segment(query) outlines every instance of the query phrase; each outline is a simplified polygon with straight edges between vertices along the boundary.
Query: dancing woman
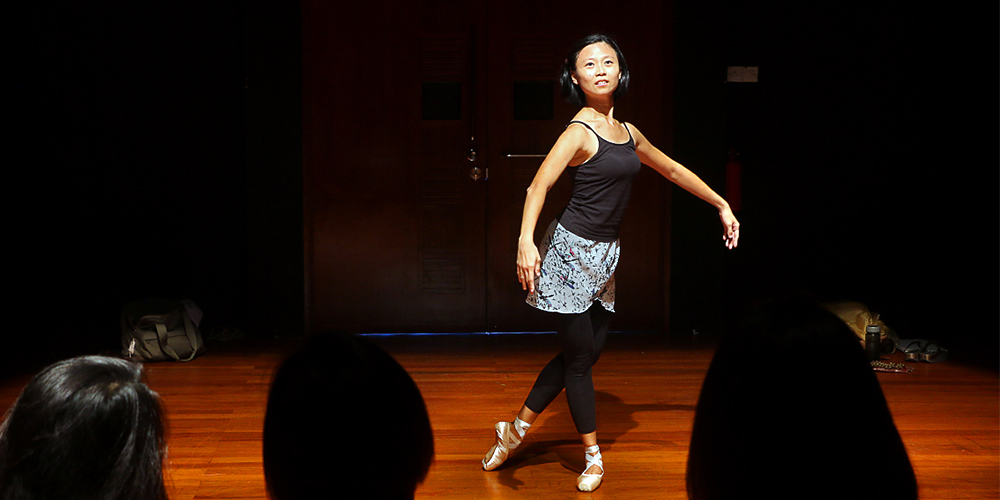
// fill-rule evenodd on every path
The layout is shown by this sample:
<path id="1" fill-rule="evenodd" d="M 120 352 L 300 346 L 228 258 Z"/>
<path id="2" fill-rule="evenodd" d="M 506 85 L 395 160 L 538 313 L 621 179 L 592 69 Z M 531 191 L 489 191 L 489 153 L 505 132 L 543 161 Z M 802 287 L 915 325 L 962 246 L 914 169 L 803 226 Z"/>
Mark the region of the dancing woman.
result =
<path id="1" fill-rule="evenodd" d="M 724 243 L 729 250 L 737 246 L 740 226 L 728 203 L 693 173 L 658 150 L 631 124 L 614 118 L 614 99 L 626 93 L 630 75 L 625 60 L 614 39 L 597 33 L 577 41 L 565 62 L 560 79 L 563 92 L 572 103 L 582 106 L 543 161 L 527 192 L 518 247 L 517 274 L 523 289 L 528 290 L 528 304 L 541 310 L 561 314 L 563 321 L 558 333 L 562 351 L 543 368 L 515 420 L 495 424 L 496 441 L 481 463 L 486 471 L 499 467 L 520 442 L 535 419 L 564 388 L 573 420 L 585 448 L 586 470 L 576 479 L 579 491 L 592 491 L 600 485 L 605 471 L 597 442 L 594 388 L 590 369 L 600 356 L 614 309 L 615 291 L 614 273 L 619 255 L 618 231 L 629 197 L 632 179 L 645 163 L 671 181 L 717 208 L 724 228 Z M 571 169 L 573 188 L 570 201 L 542 238 L 540 251 L 532 239 L 547 192 L 567 167 Z"/>

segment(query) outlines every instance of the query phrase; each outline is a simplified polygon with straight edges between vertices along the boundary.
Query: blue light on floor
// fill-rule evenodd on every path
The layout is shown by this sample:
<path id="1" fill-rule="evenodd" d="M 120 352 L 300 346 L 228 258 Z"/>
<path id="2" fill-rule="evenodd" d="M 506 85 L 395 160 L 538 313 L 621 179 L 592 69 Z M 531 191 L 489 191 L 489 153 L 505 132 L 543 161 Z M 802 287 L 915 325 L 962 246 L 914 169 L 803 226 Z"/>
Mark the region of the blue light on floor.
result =
<path id="1" fill-rule="evenodd" d="M 432 332 L 410 333 L 363 333 L 358 335 L 365 336 L 383 337 L 388 336 L 463 336 L 486 335 L 536 335 L 555 334 L 555 331 L 524 331 L 522 332 L 466 332 L 448 333 Z"/>
<path id="2" fill-rule="evenodd" d="M 549 335 L 556 334 L 556 331 L 517 331 L 515 332 L 454 332 L 450 333 L 444 332 L 391 333 L 364 333 L 356 334 L 362 336 L 383 337 L 406 336 L 471 336 L 494 335 Z M 609 334 L 630 334 L 655 333 L 644 331 L 610 331 Z"/>

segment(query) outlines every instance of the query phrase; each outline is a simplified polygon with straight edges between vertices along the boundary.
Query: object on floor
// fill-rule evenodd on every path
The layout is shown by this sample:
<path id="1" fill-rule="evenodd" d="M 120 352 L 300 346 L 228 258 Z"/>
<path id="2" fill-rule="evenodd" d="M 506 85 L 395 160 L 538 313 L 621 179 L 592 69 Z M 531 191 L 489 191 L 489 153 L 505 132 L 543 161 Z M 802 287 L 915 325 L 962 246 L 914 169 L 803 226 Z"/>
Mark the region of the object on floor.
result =
<path id="1" fill-rule="evenodd" d="M 245 336 L 239 328 L 216 326 L 209 333 L 207 337 L 209 340 L 220 341 L 229 341 L 241 339 Z"/>
<path id="2" fill-rule="evenodd" d="M 147 298 L 130 302 L 123 306 L 121 316 L 121 334 L 122 356 L 128 359 L 145 362 L 158 361 L 190 361 L 204 352 L 204 344 L 198 327 L 203 315 L 202 311 L 193 301 L 172 299 Z"/>
<path id="3" fill-rule="evenodd" d="M 872 313 L 865 304 L 858 302 L 844 301 L 820 304 L 826 309 L 835 314 L 850 327 L 864 348 L 867 325 L 876 325 L 880 327 L 881 337 L 879 348 L 880 354 L 890 354 L 894 352 L 897 344 L 898 335 L 881 320 L 878 313 Z"/>
<path id="4" fill-rule="evenodd" d="M 898 339 L 895 347 L 904 353 L 904 361 L 915 362 L 920 361 L 930 363 L 934 363 L 944 361 L 948 359 L 949 354 L 948 350 L 941 347 L 936 341 L 923 339 Z"/>
<path id="5" fill-rule="evenodd" d="M 874 371 L 894 373 L 910 373 L 914 371 L 913 368 L 902 363 L 896 363 L 878 360 L 876 361 L 871 361 L 870 363 Z"/>

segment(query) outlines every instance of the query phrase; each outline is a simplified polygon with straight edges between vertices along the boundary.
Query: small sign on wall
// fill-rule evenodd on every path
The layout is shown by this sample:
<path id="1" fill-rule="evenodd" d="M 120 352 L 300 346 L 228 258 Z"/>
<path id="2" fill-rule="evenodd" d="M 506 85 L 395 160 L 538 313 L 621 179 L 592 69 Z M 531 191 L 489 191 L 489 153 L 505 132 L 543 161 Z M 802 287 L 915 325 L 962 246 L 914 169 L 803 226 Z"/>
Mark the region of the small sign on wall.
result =
<path id="1" fill-rule="evenodd" d="M 758 82 L 758 66 L 727 66 L 727 82 Z"/>

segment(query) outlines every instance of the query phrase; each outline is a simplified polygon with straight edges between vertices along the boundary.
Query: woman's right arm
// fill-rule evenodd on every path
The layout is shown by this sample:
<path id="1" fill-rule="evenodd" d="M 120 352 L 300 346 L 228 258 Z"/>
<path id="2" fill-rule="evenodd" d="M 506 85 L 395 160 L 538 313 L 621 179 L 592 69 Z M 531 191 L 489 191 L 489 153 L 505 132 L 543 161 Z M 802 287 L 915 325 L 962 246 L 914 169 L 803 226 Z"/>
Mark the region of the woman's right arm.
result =
<path id="1" fill-rule="evenodd" d="M 586 160 L 591 154 L 587 149 L 589 136 L 587 130 L 581 125 L 574 126 L 570 125 L 561 135 L 545 158 L 531 184 L 528 188 L 522 217 L 521 230 L 518 241 L 517 274 L 523 289 L 534 293 L 534 278 L 540 274 L 540 257 L 533 239 L 535 228 L 547 194 L 569 163 L 578 164 Z"/>

